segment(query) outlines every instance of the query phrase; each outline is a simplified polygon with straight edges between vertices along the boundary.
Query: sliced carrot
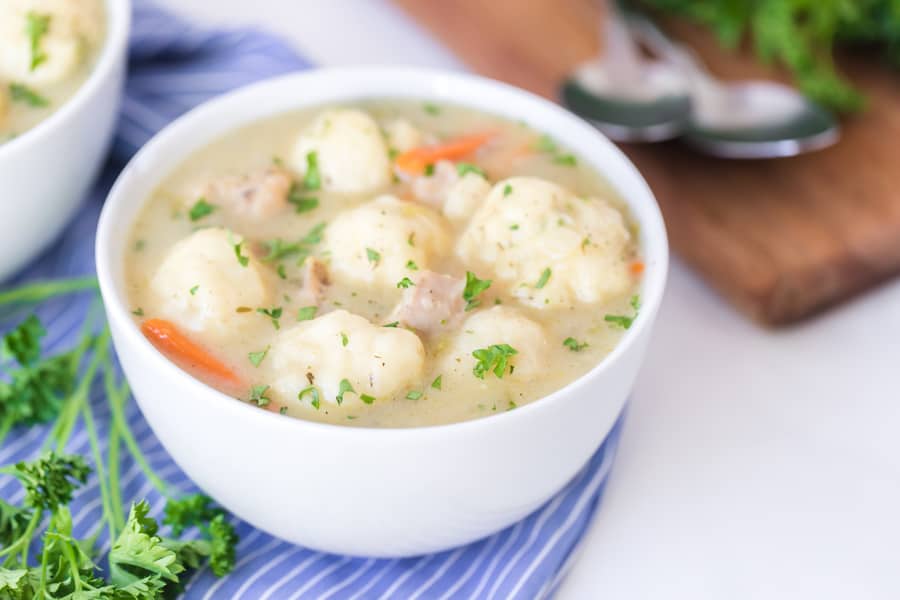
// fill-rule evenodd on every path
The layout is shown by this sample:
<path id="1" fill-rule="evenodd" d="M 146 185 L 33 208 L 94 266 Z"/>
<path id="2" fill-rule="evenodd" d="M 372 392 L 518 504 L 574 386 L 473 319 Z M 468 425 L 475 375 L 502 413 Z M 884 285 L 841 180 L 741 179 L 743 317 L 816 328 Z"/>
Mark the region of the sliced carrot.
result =
<path id="1" fill-rule="evenodd" d="M 428 164 L 432 164 L 440 160 L 455 160 L 460 159 L 472 153 L 494 136 L 495 132 L 482 132 L 453 139 L 439 144 L 415 148 L 397 156 L 395 163 L 397 167 L 404 171 L 417 174 L 423 172 Z"/>
<path id="2" fill-rule="evenodd" d="M 203 348 L 192 341 L 187 337 L 171 322 L 160 319 L 148 319 L 141 324 L 141 332 L 162 352 L 168 355 L 174 360 L 190 367 L 196 368 L 226 381 L 236 384 L 241 384 L 240 378 L 229 368 Z"/>
<path id="3" fill-rule="evenodd" d="M 637 276 L 641 275 L 645 271 L 645 266 L 644 262 L 639 260 L 632 261 L 629 266 L 629 269 L 632 275 Z"/>

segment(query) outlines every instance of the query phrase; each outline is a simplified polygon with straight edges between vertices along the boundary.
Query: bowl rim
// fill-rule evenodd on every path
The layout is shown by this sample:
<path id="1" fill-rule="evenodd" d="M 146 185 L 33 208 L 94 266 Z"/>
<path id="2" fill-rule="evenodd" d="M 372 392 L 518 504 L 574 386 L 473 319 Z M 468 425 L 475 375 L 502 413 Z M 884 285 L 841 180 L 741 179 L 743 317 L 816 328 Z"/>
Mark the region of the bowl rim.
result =
<path id="1" fill-rule="evenodd" d="M 111 77 L 120 57 L 126 54 L 132 16 L 131 0 L 103 0 L 107 22 L 107 30 L 100 53 L 88 77 L 78 88 L 73 95 L 63 102 L 54 112 L 31 128 L 12 139 L 0 144 L 0 162 L 8 155 L 21 150 L 25 151 L 53 135 L 57 127 L 82 110 L 85 105 L 91 102 L 99 89 Z"/>
<path id="2" fill-rule="evenodd" d="M 96 266 L 100 289 L 111 328 L 120 325 L 121 340 L 133 352 L 139 354 L 142 368 L 150 369 L 175 380 L 190 399 L 205 402 L 220 415 L 230 411 L 235 418 L 260 420 L 267 426 L 295 433 L 307 432 L 341 436 L 388 436 L 419 437 L 438 433 L 475 434 L 486 428 L 530 418 L 553 408 L 562 398 L 591 383 L 599 374 L 611 370 L 652 325 L 661 303 L 668 273 L 669 253 L 665 224 L 657 202 L 649 186 L 633 164 L 612 142 L 589 124 L 563 108 L 532 93 L 502 82 L 476 75 L 416 67 L 328 67 L 308 70 L 263 80 L 227 93 L 203 103 L 176 119 L 153 137 L 131 160 L 115 181 L 106 199 L 99 221 L 95 246 Z M 589 370 L 559 389 L 513 410 L 459 422 L 411 427 L 373 427 L 340 425 L 284 416 L 252 405 L 222 392 L 187 373 L 157 350 L 142 334 L 130 314 L 122 285 L 115 284 L 123 256 L 111 256 L 114 241 L 129 234 L 141 210 L 136 211 L 128 221 L 124 212 L 134 196 L 129 191 L 133 171 L 147 168 L 150 158 L 192 130 L 196 121 L 234 105 L 246 106 L 265 96 L 267 90 L 289 85 L 309 86 L 332 80 L 347 81 L 347 91 L 336 94 L 348 102 L 369 98 L 390 99 L 411 96 L 360 92 L 360 80 L 373 79 L 404 79 L 416 81 L 432 92 L 414 96 L 421 101 L 452 101 L 435 90 L 445 90 L 452 86 L 463 86 L 509 97 L 518 96 L 530 103 L 534 123 L 544 114 L 553 113 L 582 135 L 592 136 L 595 143 L 604 146 L 611 162 L 605 172 L 592 164 L 616 188 L 615 181 L 630 178 L 636 187 L 629 197 L 619 192 L 639 226 L 641 244 L 647 266 L 641 285 L 641 313 L 612 350 Z M 266 113 L 257 102 L 256 116 L 233 124 L 226 133 L 294 110 L 323 106 L 322 102 L 304 102 L 301 95 L 293 108 Z M 489 107 L 461 100 L 458 104 L 507 118 L 523 118 L 500 105 Z M 223 137 L 221 133 L 204 140 L 203 148 Z M 153 178 L 154 186 L 159 185 L 171 172 Z M 617 178 L 609 175 L 611 168 L 622 173 Z M 179 163 L 198 150 L 193 149 L 179 159 Z M 570 142 L 563 137 L 557 137 L 563 145 Z M 144 196 L 138 203 L 142 206 L 148 199 Z"/>

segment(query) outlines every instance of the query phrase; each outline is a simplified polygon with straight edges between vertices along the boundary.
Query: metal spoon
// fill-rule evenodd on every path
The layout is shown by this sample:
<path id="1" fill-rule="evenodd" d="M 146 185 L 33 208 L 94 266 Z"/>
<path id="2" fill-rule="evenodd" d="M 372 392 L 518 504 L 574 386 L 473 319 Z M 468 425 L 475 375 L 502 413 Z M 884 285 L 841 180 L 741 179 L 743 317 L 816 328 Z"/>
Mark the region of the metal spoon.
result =
<path id="1" fill-rule="evenodd" d="M 606 14 L 603 41 L 606 50 L 603 57 L 582 64 L 561 86 L 560 95 L 562 103 L 575 113 L 589 121 L 613 140 L 623 142 L 659 142 L 677 137 L 687 128 L 691 107 L 691 102 L 683 75 L 667 61 L 649 61 L 643 57 L 630 32 L 629 27 L 615 2 L 609 2 Z"/>
<path id="2" fill-rule="evenodd" d="M 636 14 L 628 14 L 628 24 L 631 32 L 651 49 L 677 67 L 688 81 L 692 100 L 692 113 L 682 138 L 701 152 L 725 158 L 754 159 L 792 156 L 821 149 L 836 143 L 840 136 L 839 125 L 833 115 L 792 88 L 775 82 L 757 80 L 726 83 L 716 79 L 703 67 L 701 61 L 688 49 L 672 41 L 647 18 Z"/>

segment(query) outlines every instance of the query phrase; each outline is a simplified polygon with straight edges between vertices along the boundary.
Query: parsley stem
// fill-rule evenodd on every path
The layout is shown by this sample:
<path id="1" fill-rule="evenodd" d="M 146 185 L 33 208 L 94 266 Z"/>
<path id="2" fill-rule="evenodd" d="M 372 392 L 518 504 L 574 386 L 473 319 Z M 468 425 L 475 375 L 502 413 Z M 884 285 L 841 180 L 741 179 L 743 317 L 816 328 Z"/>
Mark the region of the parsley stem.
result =
<path id="1" fill-rule="evenodd" d="M 107 456 L 109 463 L 109 472 L 108 476 L 112 513 L 116 529 L 121 530 L 125 525 L 125 518 L 122 506 L 121 489 L 119 482 L 119 470 L 120 466 L 119 451 L 119 426 L 114 422 L 109 426 Z M 118 405 L 118 391 L 115 385 L 115 377 L 112 369 L 108 368 L 104 370 L 104 388 L 111 410 Z"/>
<path id="2" fill-rule="evenodd" d="M 90 402 L 85 402 L 82 407 L 82 415 L 88 435 L 95 462 L 101 497 L 103 517 L 107 521 L 109 532 L 109 540 L 115 540 L 117 534 L 115 519 L 111 506 L 111 499 L 102 456 L 99 443 L 96 427 Z"/>
<path id="3" fill-rule="evenodd" d="M 29 543 L 36 529 L 43 517 L 43 509 L 38 509 L 34 511 L 26 529 L 20 537 L 11 544 L 0 551 L 0 556 L 10 555 L 4 561 L 3 566 L 6 567 L 12 563 L 10 561 L 20 549 Z"/>
<path id="4" fill-rule="evenodd" d="M 150 465 L 128 426 L 123 413 L 123 401 L 129 397 L 130 389 L 127 382 L 124 382 L 115 394 L 108 394 L 113 422 L 113 427 L 119 430 L 121 437 L 130 453 L 150 481 L 164 496 L 171 498 L 173 493 L 169 485 L 156 474 Z"/>
<path id="5" fill-rule="evenodd" d="M 58 280 L 32 282 L 4 291 L 0 292 L 0 305 L 15 303 L 36 303 L 57 296 L 81 291 L 98 289 L 98 282 L 96 276 L 84 276 Z"/>
<path id="6" fill-rule="evenodd" d="M 13 415 L 7 415 L 7 416 L 0 425 L 0 445 L 2 445 L 5 439 L 12 427 L 15 419 Z"/>

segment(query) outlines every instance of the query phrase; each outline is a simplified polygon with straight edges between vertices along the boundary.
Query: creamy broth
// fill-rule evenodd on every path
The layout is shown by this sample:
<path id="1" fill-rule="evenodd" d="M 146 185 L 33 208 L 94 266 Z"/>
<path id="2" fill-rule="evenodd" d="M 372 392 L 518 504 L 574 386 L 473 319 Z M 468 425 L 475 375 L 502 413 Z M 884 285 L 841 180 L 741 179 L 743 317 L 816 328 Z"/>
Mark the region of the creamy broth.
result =
<path id="1" fill-rule="evenodd" d="M 273 118 L 233 132 L 190 157 L 152 194 L 134 227 L 126 260 L 128 295 L 137 322 L 164 353 L 192 374 L 231 395 L 298 418 L 352 426 L 407 427 L 457 422 L 515 409 L 561 388 L 599 363 L 615 346 L 639 308 L 640 263 L 634 227 L 625 207 L 602 178 L 552 139 L 528 126 L 465 108 L 400 101 L 372 101 L 347 107 L 307 110 Z M 212 368 L 167 347 L 150 327 L 162 321 L 219 363 Z M 482 145 L 468 155 L 429 163 L 417 173 L 417 150 L 453 140 Z"/>
<path id="2" fill-rule="evenodd" d="M 0 5 L 0 143 L 22 134 L 58 110 L 78 89 L 88 77 L 95 63 L 105 35 L 106 22 L 102 0 L 1 0 Z"/>

